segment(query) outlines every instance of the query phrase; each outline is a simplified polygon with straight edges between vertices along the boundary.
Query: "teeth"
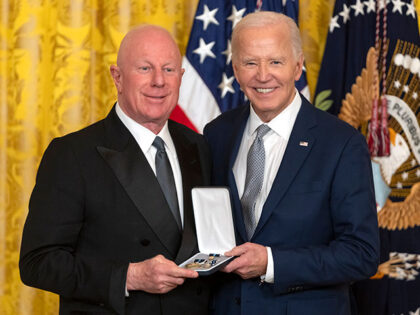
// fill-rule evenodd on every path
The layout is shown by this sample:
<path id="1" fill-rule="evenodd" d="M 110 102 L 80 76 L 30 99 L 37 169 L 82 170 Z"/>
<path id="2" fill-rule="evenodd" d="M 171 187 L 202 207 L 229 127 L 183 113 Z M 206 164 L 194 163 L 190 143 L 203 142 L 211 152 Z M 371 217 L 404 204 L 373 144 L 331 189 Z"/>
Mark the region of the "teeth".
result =
<path id="1" fill-rule="evenodd" d="M 274 90 L 274 88 L 257 88 L 257 90 L 256 88 L 257 92 L 262 93 L 268 93 Z"/>

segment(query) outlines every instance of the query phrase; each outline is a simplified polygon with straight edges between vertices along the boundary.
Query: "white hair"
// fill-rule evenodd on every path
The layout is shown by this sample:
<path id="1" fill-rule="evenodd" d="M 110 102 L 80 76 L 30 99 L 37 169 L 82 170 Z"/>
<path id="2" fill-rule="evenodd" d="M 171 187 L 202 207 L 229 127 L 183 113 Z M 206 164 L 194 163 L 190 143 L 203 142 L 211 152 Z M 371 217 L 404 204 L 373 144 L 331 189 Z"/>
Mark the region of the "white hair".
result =
<path id="1" fill-rule="evenodd" d="M 298 59 L 303 54 L 302 45 L 300 34 L 298 27 L 293 19 L 281 13 L 270 11 L 260 11 L 253 13 L 249 14 L 242 19 L 234 28 L 232 34 L 232 42 L 231 40 L 232 48 L 232 59 L 237 52 L 238 48 L 238 41 L 241 31 L 247 28 L 257 28 L 266 26 L 277 25 L 282 25 L 283 23 L 287 26 L 289 30 L 291 43 L 293 52 L 296 59 Z"/>

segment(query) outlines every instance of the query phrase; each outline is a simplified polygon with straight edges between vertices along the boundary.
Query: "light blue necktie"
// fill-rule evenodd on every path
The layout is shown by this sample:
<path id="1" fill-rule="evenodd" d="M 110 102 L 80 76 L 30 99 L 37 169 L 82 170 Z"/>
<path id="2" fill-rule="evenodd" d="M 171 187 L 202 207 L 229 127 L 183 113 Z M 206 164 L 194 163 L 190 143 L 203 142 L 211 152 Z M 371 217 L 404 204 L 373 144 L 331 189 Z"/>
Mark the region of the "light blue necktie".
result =
<path id="1" fill-rule="evenodd" d="M 261 190 L 264 178 L 265 158 L 265 151 L 263 138 L 271 129 L 267 125 L 263 124 L 257 128 L 257 135 L 248 152 L 247 161 L 247 168 L 244 192 L 242 196 L 241 201 L 246 231 L 249 239 L 251 239 L 257 224 L 255 216 L 255 206 L 256 200 Z"/>

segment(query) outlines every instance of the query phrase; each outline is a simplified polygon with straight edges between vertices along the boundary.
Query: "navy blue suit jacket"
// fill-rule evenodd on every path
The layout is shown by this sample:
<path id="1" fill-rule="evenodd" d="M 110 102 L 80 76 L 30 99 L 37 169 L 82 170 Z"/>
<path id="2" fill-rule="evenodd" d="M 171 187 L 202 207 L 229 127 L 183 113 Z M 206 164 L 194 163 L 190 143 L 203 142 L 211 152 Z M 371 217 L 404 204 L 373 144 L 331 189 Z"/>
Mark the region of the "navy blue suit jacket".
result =
<path id="1" fill-rule="evenodd" d="M 378 229 L 370 158 L 365 139 L 357 130 L 333 116 L 315 108 L 302 97 L 302 105 L 293 128 L 287 147 L 251 242 L 271 247 L 274 261 L 274 284 L 259 285 L 259 278 L 244 281 L 237 275 L 222 274 L 223 280 L 215 294 L 214 305 L 215 314 L 312 314 L 333 315 L 350 314 L 351 304 L 350 283 L 373 275 L 377 270 L 379 246 Z M 213 163 L 213 184 L 230 186 L 237 245 L 247 241 L 241 206 L 232 168 L 236 160 L 243 133 L 249 116 L 249 105 L 223 114 L 207 125 L 204 134 L 210 145 Z"/>

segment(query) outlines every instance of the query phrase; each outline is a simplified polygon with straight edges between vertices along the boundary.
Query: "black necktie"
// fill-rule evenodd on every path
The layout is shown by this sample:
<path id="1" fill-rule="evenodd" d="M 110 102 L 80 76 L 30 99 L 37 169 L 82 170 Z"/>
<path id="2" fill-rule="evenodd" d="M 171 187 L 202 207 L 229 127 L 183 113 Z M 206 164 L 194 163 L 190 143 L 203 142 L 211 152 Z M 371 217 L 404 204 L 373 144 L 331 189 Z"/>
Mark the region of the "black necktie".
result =
<path id="1" fill-rule="evenodd" d="M 157 149 L 155 160 L 156 169 L 156 173 L 157 179 L 165 196 L 166 200 L 177 223 L 180 230 L 182 230 L 182 225 L 179 210 L 177 194 L 175 182 L 171 166 L 165 148 L 164 141 L 157 135 L 152 145 Z"/>

